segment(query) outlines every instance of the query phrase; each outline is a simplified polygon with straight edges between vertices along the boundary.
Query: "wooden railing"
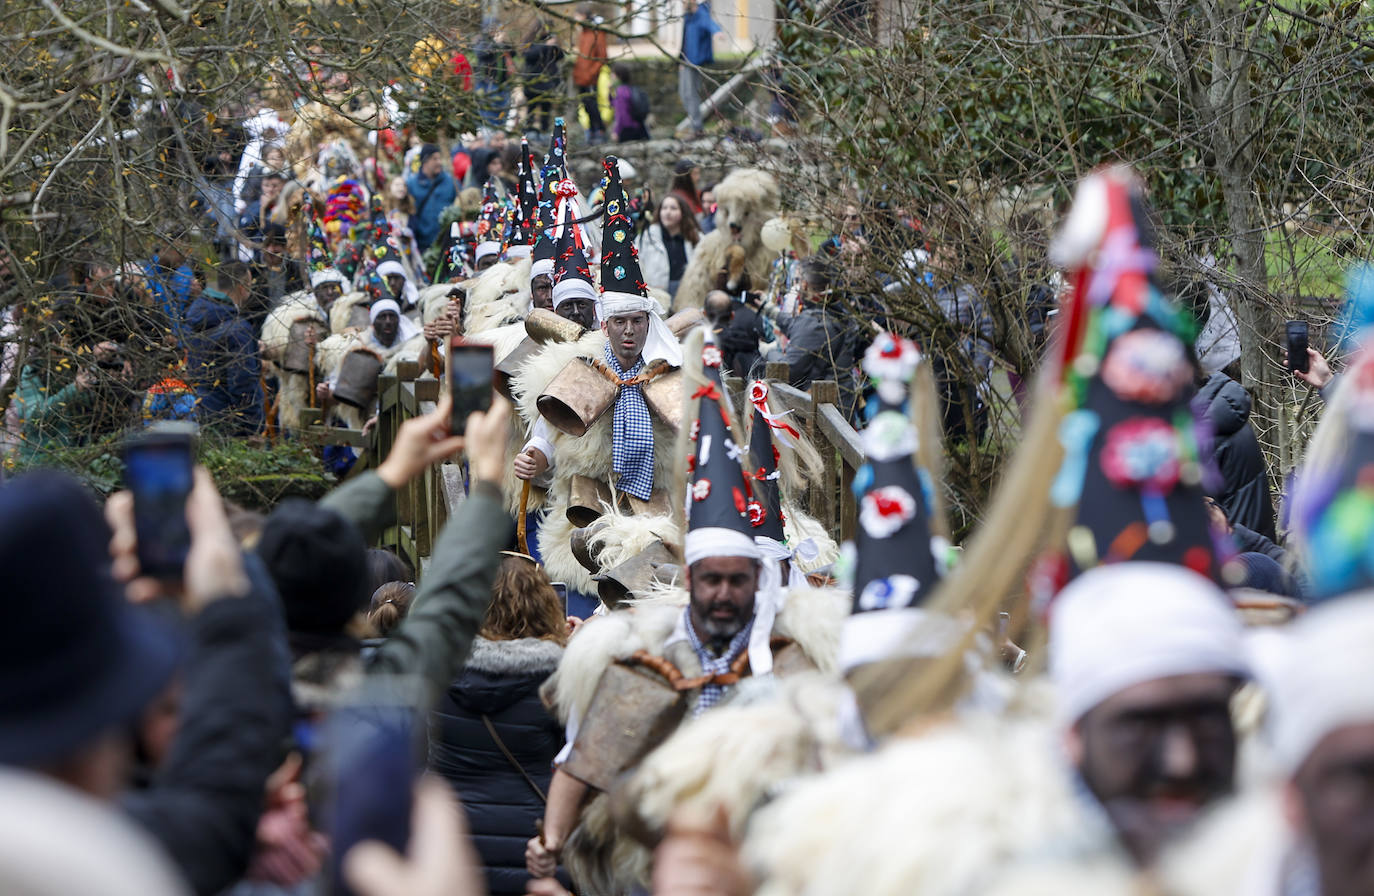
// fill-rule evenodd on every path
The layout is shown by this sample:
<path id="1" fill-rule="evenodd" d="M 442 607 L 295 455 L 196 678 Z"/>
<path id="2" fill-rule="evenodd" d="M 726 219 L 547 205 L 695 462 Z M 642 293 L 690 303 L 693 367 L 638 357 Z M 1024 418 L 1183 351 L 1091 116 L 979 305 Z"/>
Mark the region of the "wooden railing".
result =
<path id="1" fill-rule="evenodd" d="M 362 451 L 350 476 L 372 467 L 387 455 L 394 444 L 398 430 L 405 421 L 433 410 L 439 397 L 439 381 L 415 362 L 400 362 L 395 373 L 379 377 L 377 423 L 371 432 L 324 426 L 320 410 L 311 409 L 302 412 L 303 429 L 300 437 L 315 444 L 349 445 Z M 447 519 L 450 499 L 461 500 L 461 496 L 454 494 L 455 484 L 446 480 L 443 466 L 433 466 L 397 493 L 395 511 L 396 524 L 386 529 L 378 546 L 391 549 L 410 564 L 419 577 L 431 556 L 434 539 Z M 462 492 L 460 480 L 455 489 Z"/>
<path id="2" fill-rule="evenodd" d="M 821 456 L 822 472 L 798 498 L 804 511 L 818 520 L 838 543 L 853 537 L 858 511 L 851 488 L 856 470 L 864 463 L 861 440 L 839 407 L 840 391 L 835 381 L 815 381 L 807 392 L 789 386 L 787 364 L 768 364 L 767 375 L 773 397 L 792 413 L 797 427 L 816 447 Z M 317 444 L 351 445 L 363 452 L 350 475 L 373 466 L 390 451 L 402 422 L 432 410 L 439 396 L 439 381 L 415 363 L 400 363 L 395 374 L 382 376 L 379 381 L 379 417 L 372 433 L 324 426 L 318 409 L 303 411 L 301 438 Z M 433 467 L 396 495 L 396 525 L 385 531 L 380 547 L 392 549 L 420 574 L 429 559 L 435 537 L 447 518 L 450 501 L 460 501 L 461 483 L 446 482 L 442 468 Z M 744 394 L 746 383 L 738 378 L 726 378 L 734 407 L 748 409 Z M 751 417 L 744 416 L 742 423 L 747 428 Z"/>
<path id="3" fill-rule="evenodd" d="M 822 464 L 821 476 L 810 483 L 805 494 L 798 496 L 803 510 L 818 520 L 838 543 L 852 538 L 857 520 L 857 507 L 852 490 L 855 473 L 865 463 L 861 440 L 840 409 L 840 391 L 836 381 L 814 381 L 807 392 L 788 385 L 790 367 L 784 363 L 768 363 L 765 374 L 772 396 L 796 417 L 799 427 L 820 453 Z M 749 409 L 744 397 L 745 382 L 737 378 L 728 378 L 726 382 L 736 408 Z M 746 414 L 743 425 L 748 426 L 750 417 Z"/>

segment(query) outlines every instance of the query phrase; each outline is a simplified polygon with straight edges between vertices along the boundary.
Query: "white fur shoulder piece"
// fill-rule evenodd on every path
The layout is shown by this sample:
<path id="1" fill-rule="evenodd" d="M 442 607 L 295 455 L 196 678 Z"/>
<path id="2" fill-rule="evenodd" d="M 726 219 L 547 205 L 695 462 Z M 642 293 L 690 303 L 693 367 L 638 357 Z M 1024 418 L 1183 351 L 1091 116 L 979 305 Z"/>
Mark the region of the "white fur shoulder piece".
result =
<path id="1" fill-rule="evenodd" d="M 682 606 L 637 606 L 586 620 L 569 642 L 557 670 L 546 686 L 546 693 L 560 722 L 566 723 L 570 713 L 575 711 L 579 717 L 584 717 L 603 672 L 613 661 L 627 657 L 641 649 L 657 653 L 677 622 Z"/>
<path id="2" fill-rule="evenodd" d="M 1277 896 L 1281 891 L 1281 866 L 1293 846 L 1293 837 L 1284 818 L 1281 794 L 1271 786 L 1229 800 L 1211 812 L 1187 839 L 1166 854 L 1160 865 L 1166 891 L 1177 896 L 1209 896 L 1220 892 L 1238 896 Z"/>
<path id="3" fill-rule="evenodd" d="M 792 779 L 817 773 L 849 752 L 842 740 L 839 721 L 845 686 L 824 674 L 811 672 L 785 678 L 746 679 L 730 700 L 680 727 L 670 738 L 645 758 L 626 787 L 640 819 L 652 830 L 663 830 L 670 817 L 680 813 L 710 825 L 717 807 L 725 808 L 732 838 L 740 838 L 750 815 L 763 799 Z"/>
<path id="4" fill-rule="evenodd" d="M 742 855 L 763 883 L 757 896 L 799 896 L 803 894 L 860 893 L 870 896 L 961 896 L 983 892 L 990 876 L 1020 857 L 1043 853 L 1045 844 L 1082 841 L 1082 832 L 1093 825 L 1072 789 L 1051 726 L 981 716 L 944 724 L 915 739 L 894 740 L 882 749 L 803 782 L 752 818 Z"/>
<path id="5" fill-rule="evenodd" d="M 786 602 L 774 625 L 774 634 L 794 640 L 821 672 L 832 674 L 837 670 L 839 640 L 844 621 L 851 612 L 852 599 L 847 591 L 837 588 L 796 587 L 788 591 Z"/>

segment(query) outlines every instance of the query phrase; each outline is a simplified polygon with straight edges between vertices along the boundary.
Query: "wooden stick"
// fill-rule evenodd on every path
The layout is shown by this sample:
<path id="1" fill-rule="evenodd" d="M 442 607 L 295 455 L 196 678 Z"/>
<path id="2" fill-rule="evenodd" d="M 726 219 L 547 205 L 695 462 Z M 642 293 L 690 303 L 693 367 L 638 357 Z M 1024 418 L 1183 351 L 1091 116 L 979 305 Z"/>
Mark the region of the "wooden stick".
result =
<path id="1" fill-rule="evenodd" d="M 519 509 L 519 514 L 517 520 L 517 535 L 518 547 L 521 553 L 529 554 L 527 539 L 527 521 L 528 505 L 531 488 L 531 480 L 525 480 L 522 485 Z"/>
<path id="2" fill-rule="evenodd" d="M 308 351 L 308 407 L 312 408 L 316 408 L 316 388 L 314 362 L 315 360 L 315 344 L 312 342 L 307 345 Z"/>

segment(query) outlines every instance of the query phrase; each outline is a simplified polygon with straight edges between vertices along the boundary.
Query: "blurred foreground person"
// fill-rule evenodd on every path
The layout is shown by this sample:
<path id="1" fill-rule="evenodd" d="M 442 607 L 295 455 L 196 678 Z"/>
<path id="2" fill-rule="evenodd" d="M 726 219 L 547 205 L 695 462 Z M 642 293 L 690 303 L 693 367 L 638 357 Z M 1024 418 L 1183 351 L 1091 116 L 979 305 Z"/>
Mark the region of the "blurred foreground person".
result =
<path id="1" fill-rule="evenodd" d="M 139 578 L 130 494 L 116 493 L 106 506 L 114 537 L 87 492 L 71 478 L 52 472 L 31 473 L 0 489 L 0 557 L 6 562 L 15 623 L 27 634 L 4 652 L 0 670 L 7 680 L 0 706 L 0 765 L 36 772 L 99 800 L 120 800 L 127 815 L 151 834 L 197 893 L 217 893 L 242 875 L 252 849 L 266 778 L 279 762 L 289 716 L 284 650 L 275 595 L 261 573 L 245 564 L 209 475 L 200 469 L 185 510 L 192 540 L 182 582 Z M 144 709 L 164 690 L 184 648 L 182 716 L 169 752 L 142 791 L 126 791 L 132 753 L 130 734 Z M 180 644 L 168 620 L 178 606 L 185 613 L 187 646 Z M 0 800 L 0 813 L 19 812 L 23 801 Z M 71 837 L 71 827 L 49 832 L 57 838 Z M 127 596 L 157 607 L 131 607 Z M 68 892 L 93 892 L 76 885 Z"/>
<path id="2" fill-rule="evenodd" d="M 1081 575 L 1061 592 L 1051 610 L 1049 660 L 1069 757 L 1083 785 L 1105 812 L 1121 842 L 1138 864 L 1150 865 L 1164 845 L 1194 822 L 1209 805 L 1232 792 L 1236 765 L 1236 736 L 1230 711 L 1231 697 L 1249 674 L 1240 625 L 1230 601 L 1217 586 L 1192 571 L 1168 564 L 1139 562 L 1103 566 Z"/>
<path id="3" fill-rule="evenodd" d="M 486 617 L 464 669 L 433 713 L 430 766 L 449 780 L 464 806 L 491 894 L 519 894 L 525 892 L 525 840 L 543 814 L 555 757 L 564 745 L 563 729 L 541 703 L 538 690 L 558 666 L 569 631 L 562 605 L 542 568 L 526 556 L 506 555 L 502 560 Z"/>

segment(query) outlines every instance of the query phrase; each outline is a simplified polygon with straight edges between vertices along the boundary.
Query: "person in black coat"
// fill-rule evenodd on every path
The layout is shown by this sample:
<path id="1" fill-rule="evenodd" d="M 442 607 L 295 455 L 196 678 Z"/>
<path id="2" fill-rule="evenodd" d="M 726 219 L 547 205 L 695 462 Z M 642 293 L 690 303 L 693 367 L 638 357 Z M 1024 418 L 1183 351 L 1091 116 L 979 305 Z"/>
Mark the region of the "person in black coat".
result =
<path id="1" fill-rule="evenodd" d="M 522 554 L 503 558 L 485 622 L 463 671 L 433 712 L 431 726 L 430 766 L 452 784 L 467 813 L 472 839 L 482 861 L 490 895 L 526 893 L 525 847 L 543 813 L 554 758 L 564 745 L 564 730 L 542 704 L 538 689 L 557 667 L 567 635 L 566 618 L 561 603 L 543 570 Z"/>
<path id="2" fill-rule="evenodd" d="M 1264 458 L 1249 419 L 1252 403 L 1251 397 L 1239 383 L 1219 372 L 1212 375 L 1202 386 L 1194 400 L 1194 411 L 1206 417 L 1212 428 L 1212 458 L 1224 482 L 1215 497 L 1231 523 L 1253 531 L 1272 541 L 1277 539 L 1270 488 Z"/>

